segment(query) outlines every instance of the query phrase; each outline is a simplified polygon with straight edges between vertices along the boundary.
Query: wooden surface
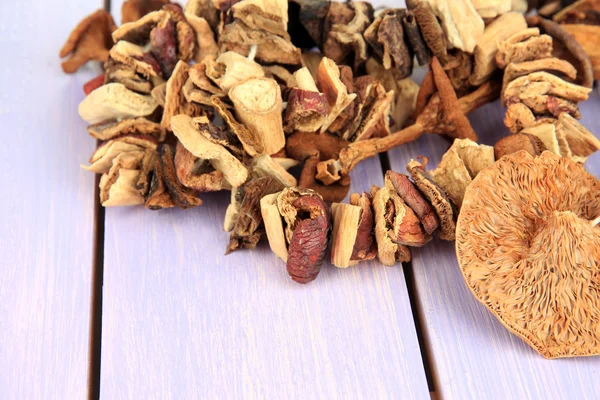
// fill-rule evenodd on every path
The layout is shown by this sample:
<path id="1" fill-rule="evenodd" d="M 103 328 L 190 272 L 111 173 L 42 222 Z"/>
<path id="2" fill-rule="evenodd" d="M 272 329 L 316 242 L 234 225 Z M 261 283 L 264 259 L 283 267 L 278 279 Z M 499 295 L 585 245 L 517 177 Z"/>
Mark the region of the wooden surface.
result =
<path id="1" fill-rule="evenodd" d="M 71 77 L 63 74 L 57 54 L 70 30 L 81 17 L 97 8 L 89 2 L 65 1 L 57 8 L 41 2 L 32 3 L 1 1 L 0 6 L 0 49 L 4 56 L 0 68 L 0 124 L 4 141 L 0 149 L 2 194 L 0 198 L 0 244 L 2 252 L 0 265 L 0 399 L 82 399 L 87 393 L 88 345 L 94 219 L 94 176 L 80 169 L 79 165 L 86 162 L 96 142 L 85 134 L 85 124 L 76 113 L 77 105 L 83 97 L 82 84 L 94 74 L 89 69 Z"/>
<path id="2" fill-rule="evenodd" d="M 404 399 L 423 399 L 429 396 L 401 264 L 389 269 L 375 262 L 343 270 L 325 264 L 317 280 L 307 285 L 299 285 L 288 278 L 283 262 L 275 257 L 263 243 L 257 251 L 242 251 L 223 256 L 228 237 L 221 226 L 228 199 L 226 194 L 204 195 L 205 203 L 195 210 L 150 212 L 141 208 L 107 209 L 106 216 L 101 393 L 105 398 L 241 398 L 330 398 L 343 395 L 347 398 L 382 398 L 391 393 L 401 393 Z M 353 176 L 354 190 L 367 190 L 372 183 L 382 184 L 382 176 L 378 160 L 374 159 L 360 167 Z"/>
<path id="3" fill-rule="evenodd" d="M 546 360 L 517 337 L 509 333 L 491 313 L 477 301 L 466 286 L 455 257 L 454 242 L 434 241 L 423 248 L 414 250 L 412 265 L 416 286 L 418 308 L 434 379 L 435 389 L 442 399 L 596 399 L 600 394 L 600 357 L 572 359 Z M 440 136 L 426 135 L 416 142 L 395 150 L 390 155 L 393 170 L 404 172 L 407 162 L 420 154 L 430 157 L 429 169 L 433 169 L 451 143 Z M 483 143 L 492 144 L 507 133 L 502 123 L 504 109 L 497 103 L 489 104 L 473 113 L 470 118 L 476 131 Z M 596 90 L 590 100 L 580 105 L 582 112 L 582 123 L 597 135 L 600 130 L 597 114 L 600 109 L 600 98 Z M 597 154 L 588 161 L 587 168 L 600 177 L 600 158 Z"/>

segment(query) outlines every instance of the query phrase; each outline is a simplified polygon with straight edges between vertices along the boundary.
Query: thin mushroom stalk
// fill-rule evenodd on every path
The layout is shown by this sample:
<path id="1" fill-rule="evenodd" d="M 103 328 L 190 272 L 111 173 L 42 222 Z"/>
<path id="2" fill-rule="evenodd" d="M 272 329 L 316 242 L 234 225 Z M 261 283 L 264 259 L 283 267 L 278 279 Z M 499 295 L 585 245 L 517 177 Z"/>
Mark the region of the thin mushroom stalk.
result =
<path id="1" fill-rule="evenodd" d="M 443 102 L 442 93 L 433 95 L 423 110 L 418 116 L 414 124 L 390 135 L 382 138 L 375 138 L 351 143 L 341 150 L 337 160 L 328 160 L 320 162 L 318 170 L 326 170 L 337 180 L 349 174 L 357 164 L 366 159 L 404 144 L 415 141 L 425 132 L 444 134 L 457 138 L 470 137 L 460 131 L 458 119 L 461 115 L 468 123 L 465 116 L 480 106 L 493 100 L 499 95 L 499 84 L 489 81 L 470 94 L 453 101 Z M 461 112 L 457 113 L 458 107 L 453 106 L 458 103 Z M 474 141 L 478 140 L 475 135 Z M 454 113 L 450 112 L 454 108 Z M 456 114 L 460 114 L 458 118 Z"/>

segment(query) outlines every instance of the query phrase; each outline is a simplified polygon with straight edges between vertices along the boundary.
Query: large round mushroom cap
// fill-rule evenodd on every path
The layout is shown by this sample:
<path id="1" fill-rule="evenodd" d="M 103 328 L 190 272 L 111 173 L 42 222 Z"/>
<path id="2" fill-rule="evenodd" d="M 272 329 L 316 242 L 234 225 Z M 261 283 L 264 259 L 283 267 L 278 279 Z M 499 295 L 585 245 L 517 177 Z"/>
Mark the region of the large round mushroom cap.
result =
<path id="1" fill-rule="evenodd" d="M 595 355 L 600 354 L 600 203 L 600 181 L 575 162 L 547 152 L 535 158 L 523 151 L 502 158 L 489 168 L 480 173 L 468 188 L 458 220 L 456 236 L 457 258 L 466 283 L 477 298 L 511 331 L 523 339 L 546 358 Z"/>

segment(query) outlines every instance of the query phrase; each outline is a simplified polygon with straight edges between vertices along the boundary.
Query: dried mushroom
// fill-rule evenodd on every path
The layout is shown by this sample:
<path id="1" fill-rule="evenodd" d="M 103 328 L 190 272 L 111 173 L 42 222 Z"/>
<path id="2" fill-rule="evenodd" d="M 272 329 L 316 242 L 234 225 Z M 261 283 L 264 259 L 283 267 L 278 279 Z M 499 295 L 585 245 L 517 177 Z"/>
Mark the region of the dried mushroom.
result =
<path id="1" fill-rule="evenodd" d="M 121 7 L 121 13 L 122 17 L 121 22 L 123 24 L 136 21 L 145 15 L 151 12 L 160 10 L 165 4 L 169 4 L 171 2 L 168 0 L 126 0 Z"/>
<path id="2" fill-rule="evenodd" d="M 259 138 L 260 141 L 266 154 L 274 154 L 281 150 L 285 145 L 285 137 L 283 129 L 282 113 L 283 107 L 280 87 L 273 79 L 265 78 L 252 78 L 230 87 L 229 96 L 234 105 L 235 112 L 237 117 L 255 137 Z"/>
<path id="3" fill-rule="evenodd" d="M 329 241 L 331 226 L 331 216 L 328 207 L 319 195 L 309 189 L 293 188 L 286 188 L 279 195 L 277 199 L 279 211 L 286 223 L 285 233 L 288 244 L 287 271 L 291 278 L 298 283 L 307 283 L 316 279 L 321 267 Z"/>
<path id="4" fill-rule="evenodd" d="M 288 40 L 290 39 L 287 31 L 288 17 L 288 4 L 287 0 L 246 0 L 235 4 L 230 8 L 233 13 L 233 17 L 242 21 L 251 28 L 268 32 L 282 37 Z"/>
<path id="5" fill-rule="evenodd" d="M 266 195 L 280 192 L 284 188 L 280 181 L 272 177 L 263 177 L 251 180 L 243 186 L 243 195 L 239 211 L 232 231 L 230 235 L 230 241 L 227 247 L 226 254 L 243 248 L 250 249 L 255 248 L 262 235 L 260 228 L 263 222 L 261 213 L 260 204 L 261 199 Z"/>
<path id="6" fill-rule="evenodd" d="M 438 235 L 441 239 L 451 241 L 455 239 L 455 230 L 456 228 L 454 220 L 455 213 L 452 204 L 446 194 L 437 184 L 425 170 L 425 166 L 428 162 L 421 163 L 415 160 L 411 160 L 407 166 L 407 170 L 411 175 L 413 181 L 417 187 L 424 195 L 435 210 L 440 222 Z"/>
<path id="7" fill-rule="evenodd" d="M 102 175 L 99 186 L 100 190 L 100 202 L 104 207 L 113 206 L 125 206 L 143 204 L 144 200 L 143 196 L 136 187 L 140 173 L 139 167 L 143 157 L 144 152 L 129 152 L 119 154 L 113 160 L 109 171 Z"/>
<path id="8" fill-rule="evenodd" d="M 61 58 L 70 57 L 60 65 L 65 73 L 73 73 L 90 60 L 103 61 L 107 61 L 109 54 L 109 50 L 112 45 L 111 33 L 117 28 L 110 13 L 103 10 L 98 10 L 85 18 L 74 28 L 66 42 L 60 50 L 59 57 Z"/>
<path id="9" fill-rule="evenodd" d="M 161 144 L 158 149 L 159 157 L 159 162 L 157 162 L 155 173 L 158 177 L 162 177 L 165 186 L 173 203 L 180 208 L 185 209 L 201 205 L 203 201 L 197 196 L 195 191 L 182 185 L 178 179 L 175 168 L 174 161 L 175 154 L 173 148 L 167 144 Z M 149 198 L 146 201 L 147 207 L 149 203 Z M 157 207 L 156 202 L 153 207 Z M 161 194 L 159 192 L 154 194 Z M 167 205 L 169 204 L 167 200 Z"/>
<path id="10" fill-rule="evenodd" d="M 212 30 L 208 21 L 204 18 L 195 15 L 191 13 L 186 12 L 185 17 L 188 23 L 195 33 L 197 46 L 196 47 L 196 51 L 193 59 L 198 63 L 202 62 L 207 56 L 212 56 L 216 57 L 218 53 L 218 47 Z"/>
<path id="11" fill-rule="evenodd" d="M 201 159 L 195 156 L 182 145 L 181 142 L 177 142 L 174 160 L 175 169 L 178 180 L 185 186 L 189 188 L 200 192 L 217 191 L 225 189 L 231 189 L 231 187 L 224 178 L 223 173 L 217 170 L 210 164 L 210 160 Z"/>
<path id="12" fill-rule="evenodd" d="M 519 133 L 507 136 L 498 141 L 494 146 L 494 155 L 496 160 L 498 160 L 504 156 L 515 153 L 519 151 L 525 151 L 533 156 L 539 156 L 546 148 L 543 142 L 538 137 L 524 133 Z"/>
<path id="13" fill-rule="evenodd" d="M 329 127 L 345 108 L 349 106 L 355 98 L 357 94 L 349 94 L 346 86 L 340 79 L 340 71 L 334 61 L 324 56 L 320 62 L 317 74 L 317 85 L 320 91 L 325 94 L 329 105 L 328 114 L 326 119 L 321 128 L 321 132 L 325 132 Z"/>
<path id="14" fill-rule="evenodd" d="M 188 116 L 181 114 L 172 118 L 171 123 L 173 132 L 185 148 L 195 156 L 203 160 L 210 160 L 210 163 L 214 168 L 222 173 L 226 181 L 233 187 L 241 186 L 248 179 L 248 169 L 224 147 L 211 141 L 205 137 L 197 127 L 196 123 L 200 122 L 206 124 L 211 123 L 204 117 L 199 117 L 198 120 L 194 120 Z"/>
<path id="15" fill-rule="evenodd" d="M 138 94 L 126 88 L 123 84 L 117 83 L 110 83 L 102 86 L 90 93 L 80 104 L 78 109 L 80 117 L 91 124 L 94 124 L 109 120 L 120 118 L 140 117 L 147 116 L 153 113 L 158 105 L 154 99 L 150 96 Z"/>
<path id="16" fill-rule="evenodd" d="M 146 135 L 160 142 L 164 140 L 166 132 L 164 128 L 159 124 L 142 117 L 137 118 L 130 118 L 119 120 L 117 119 L 104 121 L 102 122 L 90 125 L 87 128 L 88 133 L 93 137 L 100 140 L 107 140 L 115 138 L 119 136 L 132 134 L 137 135 Z"/>
<path id="17" fill-rule="evenodd" d="M 371 195 L 373 199 L 373 204 L 375 219 L 375 234 L 377 245 L 377 255 L 380 262 L 387 266 L 392 266 L 399 262 L 407 262 L 411 260 L 410 251 L 407 246 L 398 243 L 393 240 L 404 215 L 402 212 L 406 210 L 406 206 L 395 192 L 386 187 L 378 188 L 374 186 L 371 190 Z M 399 221 L 396 215 L 398 211 L 401 213 Z"/>
<path id="18" fill-rule="evenodd" d="M 547 152 L 535 158 L 525 152 L 519 152 L 503 158 L 481 173 L 467 190 L 463 207 L 458 219 L 456 246 L 458 262 L 466 282 L 473 293 L 509 330 L 521 338 L 546 358 L 600 355 L 600 292 L 598 282 L 600 263 L 600 229 L 598 225 L 600 213 L 599 181 L 574 162 Z"/>
<path id="19" fill-rule="evenodd" d="M 531 28 L 517 32 L 505 40 L 498 43 L 498 51 L 496 55 L 496 60 L 498 67 L 503 68 L 511 62 L 517 62 L 532 61 L 538 59 L 542 59 L 551 57 L 552 47 L 552 38 L 547 35 L 540 35 L 539 28 Z"/>
<path id="20" fill-rule="evenodd" d="M 589 156 L 600 149 L 600 140 L 597 138 L 575 119 L 566 113 L 561 113 L 558 119 L 557 128 L 557 132 L 561 132 L 565 137 L 574 159 L 579 162 L 585 162 L 588 156 Z"/>
<path id="21" fill-rule="evenodd" d="M 258 78 L 264 76 L 264 72 L 261 66 L 252 60 L 234 52 L 229 51 L 221 54 L 216 60 L 205 59 L 206 69 L 205 74 L 225 92 L 227 93 L 231 87 L 250 78 Z"/>

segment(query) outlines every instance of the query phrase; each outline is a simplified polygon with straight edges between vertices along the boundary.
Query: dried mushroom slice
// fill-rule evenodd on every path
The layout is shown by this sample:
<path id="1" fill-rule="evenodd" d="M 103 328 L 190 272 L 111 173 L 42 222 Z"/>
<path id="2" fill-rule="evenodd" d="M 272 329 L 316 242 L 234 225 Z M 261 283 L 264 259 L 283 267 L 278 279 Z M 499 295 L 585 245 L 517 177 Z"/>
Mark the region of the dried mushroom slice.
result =
<path id="1" fill-rule="evenodd" d="M 111 34 L 116 28 L 114 21 L 110 13 L 104 10 L 98 10 L 81 21 L 74 29 L 61 49 L 59 55 L 60 59 L 70 56 L 67 60 L 62 62 L 61 67 L 65 73 L 73 73 L 90 60 L 105 61 L 109 58 L 109 50 L 112 45 Z"/>
<path id="2" fill-rule="evenodd" d="M 224 147 L 209 140 L 198 130 L 197 126 L 198 120 L 194 120 L 188 116 L 181 114 L 172 118 L 172 126 L 173 132 L 185 148 L 198 158 L 205 160 L 210 160 L 211 165 L 217 170 L 223 173 L 225 180 L 233 187 L 239 187 L 248 179 L 248 169 Z M 209 123 L 208 119 L 204 117 L 200 117 L 201 123 Z"/>
<path id="3" fill-rule="evenodd" d="M 256 134 L 247 129 L 246 127 L 238 122 L 222 100 L 217 97 L 213 96 L 211 100 L 214 107 L 225 123 L 237 137 L 246 152 L 253 157 L 264 152 L 264 147 L 261 138 Z"/>
<path id="4" fill-rule="evenodd" d="M 136 73 L 135 69 L 122 63 L 115 62 L 112 58 L 104 64 L 105 74 L 105 83 L 109 83 L 114 82 L 123 84 L 126 88 L 138 93 L 145 94 L 150 94 L 153 87 L 152 82 Z"/>
<path id="5" fill-rule="evenodd" d="M 377 248 L 374 231 L 374 217 L 372 204 L 372 200 L 370 194 L 363 192 L 362 194 L 354 193 L 350 196 L 349 204 L 360 207 L 361 211 L 357 234 L 350 260 L 353 261 L 359 261 L 370 260 L 376 257 L 377 253 Z"/>
<path id="6" fill-rule="evenodd" d="M 237 218 L 230 236 L 230 241 L 227 247 L 226 254 L 243 248 L 250 249 L 255 248 L 262 235 L 260 228 L 263 222 L 260 207 L 260 199 L 267 195 L 279 192 L 284 188 L 280 181 L 272 177 L 262 177 L 250 181 L 244 185 L 243 192 L 243 197 Z"/>
<path id="7" fill-rule="evenodd" d="M 225 94 L 219 87 L 215 86 L 209 78 L 206 73 L 207 69 L 206 63 L 197 63 L 190 68 L 189 72 L 189 77 L 193 84 L 201 90 L 210 94 L 220 96 L 225 96 Z"/>
<path id="8" fill-rule="evenodd" d="M 183 88 L 189 77 L 189 65 L 182 61 L 179 61 L 176 66 L 171 77 L 169 79 L 166 86 L 165 103 L 161 124 L 166 129 L 171 130 L 171 121 L 174 116 L 184 114 L 190 117 L 197 117 L 206 115 L 206 110 L 196 103 L 187 101 L 185 95 Z"/>
<path id="9" fill-rule="evenodd" d="M 550 71 L 561 75 L 572 81 L 576 80 L 577 71 L 571 63 L 554 57 L 539 60 L 520 62 L 512 62 L 505 68 L 503 79 L 503 90 L 508 84 L 508 83 L 519 77 L 527 75 L 534 72 L 545 71 Z"/>
<path id="10" fill-rule="evenodd" d="M 158 105 L 152 97 L 136 93 L 126 88 L 123 84 L 117 83 L 110 83 L 102 86 L 90 93 L 79 105 L 78 112 L 82 119 L 91 124 L 113 119 L 148 116 L 154 112 Z"/>
<path id="11" fill-rule="evenodd" d="M 135 44 L 142 45 L 142 46 L 147 44 L 150 37 L 150 33 L 159 23 L 168 17 L 168 13 L 164 9 L 146 14 L 141 18 L 139 20 L 123 24 L 116 30 L 112 34 L 113 41 L 116 43 L 121 40 Z"/>
<path id="12" fill-rule="evenodd" d="M 410 252 L 407 246 L 396 243 L 393 239 L 394 228 L 396 217 L 396 204 L 402 204 L 400 198 L 393 191 L 386 187 L 381 188 L 373 187 L 370 194 L 373 198 L 373 205 L 375 217 L 375 236 L 377 244 L 377 255 L 380 262 L 385 265 L 392 266 L 399 262 L 406 262 L 410 261 Z"/>
<path id="13" fill-rule="evenodd" d="M 523 133 L 519 133 L 507 136 L 498 141 L 494 146 L 494 154 L 496 161 L 506 155 L 515 153 L 519 151 L 525 151 L 533 156 L 539 156 L 546 148 L 542 141 L 536 136 Z"/>
<path id="14" fill-rule="evenodd" d="M 461 209 L 464 194 L 466 189 L 472 181 L 471 176 L 465 164 L 459 154 L 457 148 L 453 146 L 444 154 L 437 168 L 431 171 L 431 177 L 447 195 L 458 209 Z"/>
<path id="15" fill-rule="evenodd" d="M 391 9 L 382 12 L 365 32 L 365 38 L 369 43 L 380 60 L 385 69 L 396 69 L 399 80 L 405 78 L 411 75 L 413 66 L 413 55 L 406 41 L 402 21 L 406 14 L 406 10 L 398 9 Z"/>
<path id="16" fill-rule="evenodd" d="M 342 203 L 333 203 L 331 207 L 331 211 L 333 222 L 331 253 L 331 263 L 339 268 L 345 268 L 357 264 L 357 262 L 352 262 L 351 259 L 355 242 L 357 238 L 359 223 L 362 209 L 354 205 Z"/>
<path id="17" fill-rule="evenodd" d="M 135 205 L 144 203 L 144 199 L 136 186 L 139 178 L 140 172 L 139 168 L 144 154 L 143 152 L 131 152 L 129 153 L 121 153 L 114 159 L 110 170 L 101 177 L 99 186 L 100 190 L 100 199 L 101 203 L 104 207 L 113 206 L 124 206 Z"/>
<path id="18" fill-rule="evenodd" d="M 275 254 L 285 262 L 287 262 L 288 253 L 286 240 L 284 232 L 282 217 L 277 206 L 277 199 L 280 193 L 280 192 L 263 196 L 260 202 L 261 212 L 270 248 Z"/>
<path id="19" fill-rule="evenodd" d="M 136 144 L 115 140 L 111 140 L 100 145 L 93 153 L 89 160 L 91 166 L 82 166 L 83 169 L 96 173 L 104 173 L 108 171 L 113 164 L 113 160 L 123 153 L 143 153 L 144 148 Z"/>
<path id="20" fill-rule="evenodd" d="M 419 218 L 426 233 L 430 235 L 439 227 L 439 220 L 435 212 L 427 200 L 423 196 L 413 183 L 409 180 L 408 176 L 388 170 L 385 176 L 385 184 L 389 189 L 393 189 L 414 212 Z"/>
<path id="21" fill-rule="evenodd" d="M 533 136 L 539 139 L 543 144 L 545 149 L 555 154 L 560 155 L 560 147 L 557 138 L 555 125 L 548 123 L 544 124 L 540 124 L 533 127 L 527 128 L 521 131 L 521 133 Z"/>
<path id="22" fill-rule="evenodd" d="M 254 178 L 270 176 L 278 180 L 283 186 L 288 187 L 297 186 L 297 181 L 294 176 L 287 172 L 287 170 L 273 159 L 270 155 L 266 154 L 253 158 L 250 166 L 251 172 L 251 176 Z"/>
<path id="23" fill-rule="evenodd" d="M 321 128 L 321 133 L 325 132 L 334 121 L 346 107 L 350 105 L 355 98 L 357 94 L 348 94 L 347 88 L 340 79 L 340 71 L 334 61 L 324 56 L 319 65 L 317 75 L 317 85 L 321 93 L 325 94 L 329 105 L 328 115 Z"/>
<path id="24" fill-rule="evenodd" d="M 142 47 L 125 41 L 119 41 L 111 48 L 110 53 L 111 59 L 128 67 L 148 80 L 163 74 L 155 58 Z"/>
<path id="25" fill-rule="evenodd" d="M 567 82 L 560 78 L 547 72 L 535 72 L 515 79 L 508 84 L 505 89 L 502 98 L 505 104 L 515 98 L 523 99 L 523 95 L 550 95 L 574 102 L 586 101 L 592 89 Z"/>
<path id="26" fill-rule="evenodd" d="M 532 126 L 536 125 L 536 118 L 532 111 L 525 105 L 521 103 L 514 103 L 509 105 L 505 115 L 504 122 L 505 126 L 509 129 L 511 133 L 515 134 L 519 132 L 523 129 Z"/>
<path id="27" fill-rule="evenodd" d="M 411 160 L 407 166 L 407 170 L 410 174 L 415 184 L 428 200 L 435 210 L 440 222 L 439 239 L 451 241 L 455 239 L 455 233 L 454 210 L 449 199 L 443 190 L 436 184 L 425 170 L 424 165 L 417 161 Z"/>
<path id="28" fill-rule="evenodd" d="M 206 20 L 211 28 L 216 31 L 219 23 L 220 22 L 219 11 L 215 5 L 212 0 L 188 0 L 186 3 L 184 8 L 185 14 L 193 15 Z"/>
<path id="29" fill-rule="evenodd" d="M 233 17 L 242 21 L 251 28 L 265 31 L 284 38 L 289 41 L 291 36 L 287 33 L 288 15 L 288 4 L 287 0 L 245 0 L 232 6 Z"/>
<path id="30" fill-rule="evenodd" d="M 458 262 L 466 282 L 473 293 L 509 330 L 521 338 L 546 358 L 600 355 L 600 230 L 598 226 L 600 211 L 600 182 L 581 166 L 565 158 L 546 152 L 539 157 L 533 157 L 525 152 L 519 152 L 502 158 L 490 168 L 480 173 L 467 191 L 464 204 L 458 219 L 456 245 Z"/>
<path id="31" fill-rule="evenodd" d="M 161 144 L 158 149 L 159 157 L 159 161 L 157 164 L 157 168 L 159 171 L 158 176 L 162 176 L 166 187 L 174 204 L 180 208 L 185 209 L 201 205 L 203 200 L 196 196 L 196 192 L 182 185 L 177 178 L 174 162 L 174 150 L 169 144 Z"/>
<path id="32" fill-rule="evenodd" d="M 107 140 L 115 138 L 119 136 L 130 134 L 141 135 L 147 135 L 160 142 L 164 140 L 166 132 L 164 128 L 159 124 L 142 117 L 137 118 L 131 118 L 120 120 L 115 120 L 105 121 L 87 126 L 88 133 L 93 137 L 100 140 Z"/>
<path id="33" fill-rule="evenodd" d="M 196 51 L 193 59 L 198 63 L 202 62 L 206 56 L 212 56 L 216 57 L 218 53 L 218 47 L 214 37 L 214 33 L 211 28 L 208 21 L 204 18 L 195 15 L 191 13 L 186 12 L 185 15 L 186 20 L 194 31 L 196 36 Z"/>
<path id="34" fill-rule="evenodd" d="M 324 54 L 329 57 L 333 46 L 334 49 L 333 56 L 334 61 L 341 63 L 351 51 L 354 53 L 353 65 L 356 70 L 367 58 L 367 46 L 363 34 L 373 19 L 373 8 L 370 3 L 359 1 L 352 2 L 346 6 L 352 9 L 353 17 L 346 23 L 341 23 L 333 24 L 329 30 L 327 40 L 324 44 Z M 336 7 L 334 6 L 330 8 L 330 12 L 335 11 Z"/>
<path id="35" fill-rule="evenodd" d="M 589 156 L 600 149 L 600 142 L 597 138 L 575 119 L 566 113 L 564 113 L 559 116 L 557 126 L 557 132 L 561 132 L 565 137 L 569 147 L 575 160 L 584 163 L 588 156 Z"/>
<path id="36" fill-rule="evenodd" d="M 540 35 L 539 28 L 530 28 L 516 33 L 505 40 L 498 43 L 498 51 L 496 54 L 496 62 L 499 68 L 504 68 L 511 63 L 518 63 L 522 62 L 548 58 L 552 57 L 552 38 L 548 35 Z"/>
<path id="37" fill-rule="evenodd" d="M 455 148 L 460 158 L 463 162 L 469 173 L 470 177 L 474 179 L 478 174 L 479 172 L 493 164 L 495 160 L 494 155 L 494 148 L 491 146 L 479 144 L 468 139 L 455 139 L 453 143 L 452 147 Z"/>
<path id="38" fill-rule="evenodd" d="M 256 78 L 264 76 L 263 68 L 257 63 L 233 51 L 229 51 L 221 54 L 216 60 L 207 59 L 203 61 L 206 65 L 206 70 L 205 74 L 225 92 L 229 92 L 229 89 L 235 85 L 250 78 Z"/>
<path id="39" fill-rule="evenodd" d="M 191 189 L 201 192 L 217 191 L 225 189 L 231 189 L 231 187 L 224 178 L 223 173 L 217 170 L 210 164 L 210 160 L 200 159 L 189 152 L 179 141 L 176 146 L 176 150 L 174 160 L 175 169 L 178 180 L 185 186 Z"/>
<path id="40" fill-rule="evenodd" d="M 148 193 L 145 198 L 145 208 L 152 210 L 157 210 L 175 207 L 175 204 L 169 192 L 168 191 L 164 181 L 164 177 L 162 173 L 162 168 L 158 166 L 161 162 L 156 159 L 150 183 L 150 187 Z"/>
<path id="41" fill-rule="evenodd" d="M 259 138 L 264 148 L 265 154 L 274 154 L 281 150 L 285 145 L 285 137 L 283 129 L 283 122 L 282 117 L 283 105 L 280 86 L 273 79 L 265 78 L 251 78 L 232 87 L 229 92 L 229 96 L 234 105 L 235 112 L 238 119 L 252 132 L 254 136 Z"/>
<path id="42" fill-rule="evenodd" d="M 221 52 L 232 51 L 242 54 L 245 56 L 249 54 L 252 46 L 257 46 L 256 54 L 256 58 L 264 63 L 275 63 L 293 65 L 300 65 L 302 61 L 300 49 L 294 46 L 289 40 L 263 30 L 252 29 L 239 19 L 224 26 L 218 42 Z"/>

